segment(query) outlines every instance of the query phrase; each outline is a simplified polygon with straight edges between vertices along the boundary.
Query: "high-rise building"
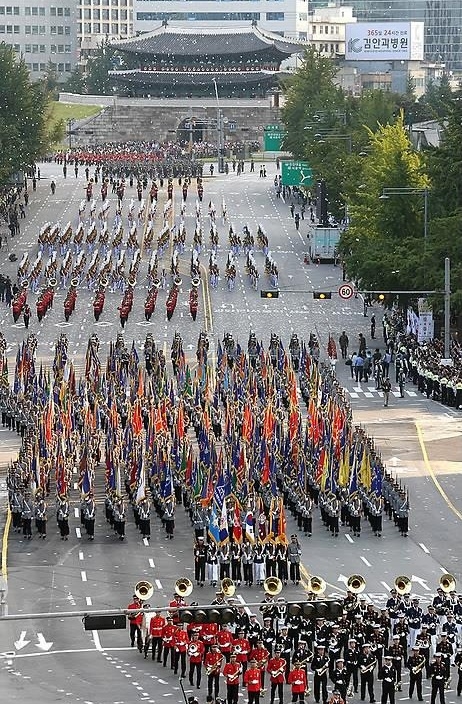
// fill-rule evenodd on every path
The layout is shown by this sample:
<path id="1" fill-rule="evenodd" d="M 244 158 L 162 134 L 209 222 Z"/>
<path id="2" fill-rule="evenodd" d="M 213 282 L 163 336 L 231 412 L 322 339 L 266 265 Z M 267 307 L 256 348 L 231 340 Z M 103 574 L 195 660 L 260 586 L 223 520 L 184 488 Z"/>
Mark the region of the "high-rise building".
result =
<path id="1" fill-rule="evenodd" d="M 76 0 L 65 0 L 61 2 L 54 0 L 5 0 L 16 2 L 14 5 L 6 4 L 4 0 L 0 0 L 0 41 L 12 46 L 15 52 L 23 57 L 33 81 L 43 77 L 49 68 L 54 69 L 58 82 L 64 82 L 69 76 L 78 59 L 77 46 L 76 23 L 77 7 Z"/>
<path id="2" fill-rule="evenodd" d="M 424 21 L 425 27 L 424 56 L 425 60 L 434 63 L 444 63 L 447 70 L 462 70 L 462 0 L 337 0 L 335 4 L 352 6 L 358 22 L 372 21 Z M 310 0 L 310 11 L 333 3 L 326 0 Z"/>
<path id="3" fill-rule="evenodd" d="M 80 51 L 80 62 L 84 63 L 106 40 L 118 39 L 125 39 L 133 35 L 133 5 L 132 0 L 78 0 L 78 17 L 77 34 Z"/>
<path id="4" fill-rule="evenodd" d="M 232 28 L 249 26 L 253 22 L 261 29 L 282 35 L 288 38 L 306 40 L 308 28 L 308 0 L 217 0 L 197 0 L 193 3 L 187 0 L 133 0 L 134 20 L 134 33 L 152 31 L 165 21 L 176 27 L 228 27 Z"/>

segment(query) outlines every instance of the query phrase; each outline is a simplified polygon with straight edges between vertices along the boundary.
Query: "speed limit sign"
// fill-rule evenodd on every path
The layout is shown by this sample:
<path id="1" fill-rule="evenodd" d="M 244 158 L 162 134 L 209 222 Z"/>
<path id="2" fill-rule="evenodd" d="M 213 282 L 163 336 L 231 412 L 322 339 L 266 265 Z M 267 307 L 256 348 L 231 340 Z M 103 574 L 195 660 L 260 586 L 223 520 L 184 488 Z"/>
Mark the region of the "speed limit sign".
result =
<path id="1" fill-rule="evenodd" d="M 352 297 L 354 293 L 354 289 L 352 285 L 348 283 L 344 283 L 339 287 L 338 292 L 339 296 L 343 299 L 348 299 Z"/>

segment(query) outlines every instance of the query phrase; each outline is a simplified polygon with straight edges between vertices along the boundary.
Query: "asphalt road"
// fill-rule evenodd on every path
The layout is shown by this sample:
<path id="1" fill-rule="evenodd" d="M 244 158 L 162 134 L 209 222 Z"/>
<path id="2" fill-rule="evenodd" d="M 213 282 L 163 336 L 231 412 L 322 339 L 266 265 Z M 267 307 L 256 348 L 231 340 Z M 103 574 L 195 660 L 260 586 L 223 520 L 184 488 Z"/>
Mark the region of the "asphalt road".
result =
<path id="1" fill-rule="evenodd" d="M 93 544 L 79 536 L 79 517 L 72 517 L 70 542 L 61 543 L 50 511 L 48 540 L 24 543 L 19 535 L 10 534 L 8 613 L 56 613 L 55 619 L 2 622 L 0 629 L 0 653 L 10 653 L 0 661 L 0 691 L 8 693 L 8 702 L 82 702 L 89 704 L 183 701 L 178 681 L 167 671 L 129 649 L 127 632 L 84 632 L 80 618 L 59 619 L 59 612 L 123 607 L 129 602 L 136 581 L 147 578 L 156 587 L 151 603 L 161 605 L 171 598 L 176 578 L 192 575 L 192 530 L 180 507 L 178 511 L 175 540 L 167 543 L 154 518 L 151 544 L 144 543 L 129 519 L 125 544 L 116 541 L 106 526 L 100 505 Z M 338 539 L 331 538 L 316 515 L 312 539 L 301 537 L 304 566 L 309 573 L 322 576 L 328 583 L 328 595 L 343 594 L 346 577 L 357 572 L 367 578 L 365 597 L 381 607 L 397 574 L 414 578 L 413 590 L 425 604 L 432 596 L 441 573 L 450 571 L 460 580 L 460 528 L 462 517 L 461 416 L 420 397 L 410 385 L 403 400 L 394 396 L 388 409 L 371 384 L 360 387 L 349 379 L 349 369 L 339 362 L 336 369 L 350 396 L 355 422 L 365 424 L 389 466 L 408 486 L 412 510 L 410 536 L 406 539 L 386 520 L 382 539 L 374 538 L 366 526 L 360 538 L 352 538 L 343 528 Z M 202 222 L 207 225 L 207 203 L 213 199 L 219 213 L 224 196 L 230 221 L 238 232 L 246 222 L 253 232 L 262 223 L 269 237 L 270 247 L 280 272 L 280 298 L 263 300 L 247 281 L 241 254 L 236 289 L 230 293 L 222 279 L 216 292 L 203 285 L 198 320 L 193 324 L 186 307 L 189 276 L 184 274 L 179 306 L 170 324 L 165 318 L 165 292 L 160 292 L 158 308 L 148 326 L 144 318 L 145 282 L 141 274 L 135 292 L 135 305 L 124 332 L 125 339 L 141 344 L 148 331 L 168 350 L 175 330 L 180 330 L 188 355 L 193 359 L 199 330 L 207 327 L 213 348 L 227 330 L 245 345 L 251 328 L 267 344 L 272 330 L 287 344 L 293 330 L 306 339 L 311 331 L 317 333 L 325 350 L 329 333 L 336 338 L 345 329 L 353 342 L 361 330 L 369 341 L 369 331 L 360 300 L 343 301 L 335 294 L 330 301 L 314 301 L 311 290 L 338 290 L 342 272 L 330 265 L 304 265 L 306 223 L 297 233 L 287 204 L 275 198 L 272 186 L 275 168 L 270 164 L 266 180 L 250 174 L 206 179 Z M 66 326 L 62 308 L 65 292 L 58 290 L 53 309 L 40 325 L 34 317 L 29 331 L 38 335 L 37 358 L 52 361 L 54 342 L 61 332 L 68 334 L 70 355 L 81 370 L 89 332 L 96 331 L 101 341 L 101 356 L 120 328 L 117 310 L 122 294 L 109 294 L 100 325 L 94 323 L 92 307 L 93 294 L 79 289 L 76 311 Z M 78 205 L 84 194 L 84 178 L 59 178 L 55 198 L 50 197 L 48 177 L 61 173 L 54 165 L 43 165 L 37 194 L 32 197 L 20 241 L 13 241 L 19 259 L 28 247 L 34 260 L 37 234 L 44 221 L 76 222 Z M 13 323 L 10 312 L 1 306 L 0 327 L 9 344 L 9 369 L 13 369 L 17 345 L 26 334 L 22 325 Z M 219 263 L 222 273 L 227 251 L 227 224 L 219 222 L 220 246 Z M 190 244 L 194 220 L 194 196 L 189 196 L 186 225 Z M 3 248 L 0 252 L 0 267 L 4 273 L 17 271 Z M 192 598 L 206 604 L 213 597 L 214 589 L 194 590 Z M 270 288 L 264 277 L 263 254 L 255 253 L 263 288 Z M 258 591 L 241 588 L 238 594 L 247 601 L 255 599 Z M 293 600 L 301 598 L 304 591 L 288 587 L 284 595 Z M 2 446 L 15 443 L 15 436 L 2 432 Z M 187 273 L 190 255 L 188 246 L 181 266 Z M 204 317 L 204 307 L 211 305 L 212 320 Z M 454 690 L 445 695 L 449 704 L 456 701 Z M 207 264 L 207 254 L 201 254 L 201 262 Z M 168 255 L 161 264 L 169 269 Z M 32 310 L 36 300 L 29 293 Z M 206 701 L 203 687 L 199 701 Z M 296 529 L 289 519 L 289 532 Z"/>

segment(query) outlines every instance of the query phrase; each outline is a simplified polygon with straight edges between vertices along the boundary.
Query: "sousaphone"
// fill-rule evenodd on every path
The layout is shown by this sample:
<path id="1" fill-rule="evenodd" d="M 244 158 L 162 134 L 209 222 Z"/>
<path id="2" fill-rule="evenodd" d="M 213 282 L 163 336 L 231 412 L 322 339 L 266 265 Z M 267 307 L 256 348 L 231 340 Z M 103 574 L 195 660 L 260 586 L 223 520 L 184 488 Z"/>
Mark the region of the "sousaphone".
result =
<path id="1" fill-rule="evenodd" d="M 173 284 L 177 287 L 178 287 L 181 285 L 182 281 L 181 277 L 179 276 L 175 276 L 173 280 Z"/>
<path id="2" fill-rule="evenodd" d="M 265 579 L 263 586 L 265 593 L 272 596 L 279 594 L 282 590 L 283 585 L 280 579 L 276 577 L 269 577 Z"/>
<path id="3" fill-rule="evenodd" d="M 232 597 L 236 591 L 236 587 L 233 580 L 229 578 L 224 578 L 221 582 L 221 590 L 223 593 L 225 597 Z"/>
<path id="4" fill-rule="evenodd" d="M 152 584 L 148 581 L 140 580 L 135 586 L 135 595 L 142 601 L 149 600 L 152 596 L 154 592 L 154 588 Z"/>
<path id="5" fill-rule="evenodd" d="M 354 574 L 349 577 L 346 584 L 347 590 L 354 594 L 358 594 L 364 591 L 366 584 L 366 580 L 362 576 L 358 574 Z"/>
<path id="6" fill-rule="evenodd" d="M 201 282 L 200 278 L 198 277 L 196 277 L 192 279 L 191 284 L 193 287 L 197 288 L 200 286 Z"/>
<path id="7" fill-rule="evenodd" d="M 456 587 L 456 579 L 451 573 L 446 573 L 442 575 L 439 581 L 439 585 L 443 592 L 448 593 L 455 591 Z"/>
<path id="8" fill-rule="evenodd" d="M 187 578 L 179 578 L 175 583 L 175 593 L 180 596 L 184 597 L 188 596 L 192 593 L 193 589 L 193 583 Z"/>
<path id="9" fill-rule="evenodd" d="M 402 595 L 410 593 L 412 588 L 412 583 L 410 578 L 406 576 L 402 575 L 395 578 L 394 582 L 394 586 L 398 594 Z"/>
<path id="10" fill-rule="evenodd" d="M 325 580 L 318 576 L 312 576 L 309 580 L 308 586 L 310 592 L 316 595 L 323 594 L 327 587 Z"/>

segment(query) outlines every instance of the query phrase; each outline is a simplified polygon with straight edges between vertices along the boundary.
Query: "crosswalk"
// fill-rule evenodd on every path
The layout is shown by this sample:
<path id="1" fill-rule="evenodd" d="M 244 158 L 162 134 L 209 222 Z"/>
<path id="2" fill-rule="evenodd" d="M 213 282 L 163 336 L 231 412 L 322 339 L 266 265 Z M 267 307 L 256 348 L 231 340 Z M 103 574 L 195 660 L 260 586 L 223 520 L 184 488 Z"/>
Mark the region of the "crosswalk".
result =
<path id="1" fill-rule="evenodd" d="M 377 389 L 373 386 L 360 385 L 356 384 L 355 386 L 349 387 L 345 385 L 343 387 L 351 399 L 366 398 L 383 398 L 384 394 L 383 391 Z M 418 393 L 412 390 L 404 389 L 404 398 L 418 398 Z M 401 397 L 400 396 L 399 386 L 392 386 L 391 395 L 397 398 Z"/>

